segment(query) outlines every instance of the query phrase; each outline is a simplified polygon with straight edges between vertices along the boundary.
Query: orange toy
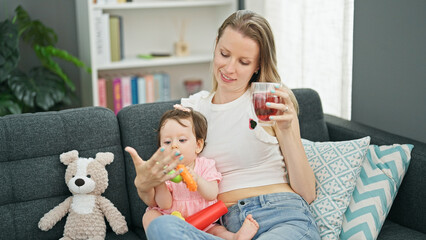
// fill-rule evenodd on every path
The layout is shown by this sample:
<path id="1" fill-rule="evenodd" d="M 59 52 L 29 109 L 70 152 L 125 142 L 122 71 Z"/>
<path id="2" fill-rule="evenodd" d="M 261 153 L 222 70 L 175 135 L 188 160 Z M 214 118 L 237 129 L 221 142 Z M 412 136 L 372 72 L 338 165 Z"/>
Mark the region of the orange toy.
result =
<path id="1" fill-rule="evenodd" d="M 178 172 L 181 169 L 183 169 L 182 173 L 180 175 L 182 176 L 183 180 L 187 186 L 190 191 L 197 191 L 197 184 L 192 177 L 188 170 L 183 164 L 179 164 L 176 169 L 177 169 Z"/>

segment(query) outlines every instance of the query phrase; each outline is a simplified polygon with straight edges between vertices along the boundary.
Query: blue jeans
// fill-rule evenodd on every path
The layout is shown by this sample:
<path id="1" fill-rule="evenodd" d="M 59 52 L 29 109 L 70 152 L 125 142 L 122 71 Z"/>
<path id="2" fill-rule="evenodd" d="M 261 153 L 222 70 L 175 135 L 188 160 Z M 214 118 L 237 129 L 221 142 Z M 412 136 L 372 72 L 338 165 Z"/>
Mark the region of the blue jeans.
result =
<path id="1" fill-rule="evenodd" d="M 240 200 L 238 203 L 230 207 L 228 213 L 223 216 L 221 220 L 224 226 L 231 232 L 237 232 L 240 228 L 245 218 L 248 214 L 252 214 L 254 219 L 259 223 L 259 230 L 253 239 L 261 240 L 282 239 L 287 239 L 291 240 L 300 239 L 320 239 L 318 228 L 315 221 L 310 212 L 308 204 L 298 195 L 294 193 L 284 192 L 264 195 Z M 149 240 L 160 239 L 193 239 L 216 240 L 220 238 L 211 235 L 197 229 L 174 216 L 161 216 L 152 221 L 147 230 L 147 236 Z"/>

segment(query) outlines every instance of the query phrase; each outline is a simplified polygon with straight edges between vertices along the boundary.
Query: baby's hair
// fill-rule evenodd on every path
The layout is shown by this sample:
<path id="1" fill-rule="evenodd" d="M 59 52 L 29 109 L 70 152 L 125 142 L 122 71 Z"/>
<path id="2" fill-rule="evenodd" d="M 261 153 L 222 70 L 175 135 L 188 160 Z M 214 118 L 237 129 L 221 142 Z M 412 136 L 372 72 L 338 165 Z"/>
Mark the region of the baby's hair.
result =
<path id="1" fill-rule="evenodd" d="M 191 111 L 184 111 L 180 109 L 174 109 L 166 111 L 162 116 L 160 120 L 159 126 L 157 131 L 158 133 L 158 145 L 161 146 L 160 137 L 160 133 L 161 129 L 167 120 L 174 120 L 178 122 L 181 126 L 188 127 L 180 120 L 185 119 L 189 119 L 193 124 L 193 133 L 195 134 L 196 140 L 203 140 L 204 144 L 203 149 L 206 144 L 207 130 L 208 127 L 206 118 L 199 111 L 195 111 L 191 108 L 186 108 Z"/>

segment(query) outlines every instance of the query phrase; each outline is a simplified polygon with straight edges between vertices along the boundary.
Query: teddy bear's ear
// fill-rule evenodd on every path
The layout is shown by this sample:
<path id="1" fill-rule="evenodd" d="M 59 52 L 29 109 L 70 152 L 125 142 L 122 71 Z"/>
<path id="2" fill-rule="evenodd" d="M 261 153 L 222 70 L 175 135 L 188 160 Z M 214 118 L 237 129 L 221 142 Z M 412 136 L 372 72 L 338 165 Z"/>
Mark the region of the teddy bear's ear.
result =
<path id="1" fill-rule="evenodd" d="M 77 160 L 78 158 L 78 152 L 77 150 L 73 150 L 68 152 L 60 154 L 60 160 L 64 165 L 68 165 L 73 162 Z"/>
<path id="2" fill-rule="evenodd" d="M 105 166 L 106 165 L 111 164 L 109 163 L 113 162 L 114 156 L 114 154 L 109 152 L 99 152 L 101 153 L 97 153 L 96 156 L 95 160 L 99 162 Z"/>

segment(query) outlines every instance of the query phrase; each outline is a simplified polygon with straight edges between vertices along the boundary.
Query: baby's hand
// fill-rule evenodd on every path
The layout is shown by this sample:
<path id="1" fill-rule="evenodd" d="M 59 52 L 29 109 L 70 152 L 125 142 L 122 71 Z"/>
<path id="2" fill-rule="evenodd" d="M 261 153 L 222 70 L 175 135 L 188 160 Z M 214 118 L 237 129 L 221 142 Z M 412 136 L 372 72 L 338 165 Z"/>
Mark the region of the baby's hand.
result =
<path id="1" fill-rule="evenodd" d="M 193 176 L 193 181 L 195 182 L 193 183 L 197 185 L 197 190 L 196 190 L 205 200 L 210 201 L 214 200 L 217 198 L 218 192 L 218 181 L 214 180 L 209 181 L 204 178 L 203 176 L 199 176 L 193 169 L 187 168 L 188 170 L 187 172 Z"/>
<path id="2" fill-rule="evenodd" d="M 194 180 L 198 185 L 199 182 L 198 181 L 199 177 L 192 168 L 188 167 L 187 166 L 188 171 L 192 176 Z"/>

